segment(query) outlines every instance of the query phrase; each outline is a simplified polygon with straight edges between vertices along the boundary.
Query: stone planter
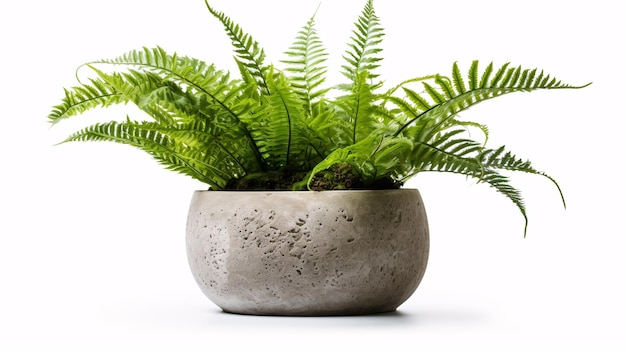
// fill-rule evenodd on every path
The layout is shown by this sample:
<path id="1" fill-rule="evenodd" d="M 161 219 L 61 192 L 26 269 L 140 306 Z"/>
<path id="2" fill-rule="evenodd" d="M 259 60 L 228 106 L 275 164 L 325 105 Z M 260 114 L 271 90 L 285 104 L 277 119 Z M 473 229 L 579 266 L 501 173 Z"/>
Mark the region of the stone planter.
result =
<path id="1" fill-rule="evenodd" d="M 394 311 L 414 293 L 424 274 L 429 253 L 429 233 L 426 215 L 421 197 L 416 189 L 301 192 L 280 191 L 274 192 L 197 191 L 193 194 L 188 217 L 186 242 L 188 257 L 192 274 L 206 296 L 224 311 L 233 313 L 263 315 L 359 315 Z"/>

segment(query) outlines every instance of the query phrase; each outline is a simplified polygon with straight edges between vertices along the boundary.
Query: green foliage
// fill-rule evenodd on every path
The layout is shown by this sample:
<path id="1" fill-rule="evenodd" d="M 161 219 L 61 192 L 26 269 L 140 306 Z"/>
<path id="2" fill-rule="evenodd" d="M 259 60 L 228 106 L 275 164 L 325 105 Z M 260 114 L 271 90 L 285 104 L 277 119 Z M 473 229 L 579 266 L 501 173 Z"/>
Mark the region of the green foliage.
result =
<path id="1" fill-rule="evenodd" d="M 53 124 L 96 108 L 132 103 L 145 113 L 147 120 L 129 119 L 95 124 L 71 134 L 65 141 L 109 141 L 131 145 L 147 152 L 168 169 L 187 175 L 207 184 L 214 190 L 241 189 L 244 184 L 294 190 L 320 188 L 320 180 L 330 178 L 327 172 L 340 169 L 346 175 L 360 178 L 348 180 L 360 188 L 398 187 L 420 172 L 444 172 L 460 174 L 487 183 L 512 201 L 519 209 L 527 222 L 522 195 L 510 183 L 503 171 L 517 171 L 544 176 L 555 184 L 562 198 L 562 193 L 555 180 L 506 150 L 504 146 L 487 148 L 488 131 L 486 126 L 459 118 L 459 113 L 478 103 L 509 93 L 585 87 L 567 85 L 540 70 L 489 63 L 483 70 L 475 60 L 465 72 L 454 62 L 449 76 L 438 74 L 408 79 L 384 91 L 375 71 L 382 61 L 380 46 L 384 33 L 374 9 L 372 0 L 368 0 L 357 20 L 344 55 L 343 76 L 348 80 L 332 88 L 324 86 L 327 54 L 315 29 L 314 15 L 298 33 L 294 42 L 286 52 L 283 69 L 264 63 L 265 55 L 259 44 L 228 17 L 212 8 L 205 0 L 209 12 L 222 23 L 232 42 L 241 77 L 237 79 L 198 59 L 170 54 L 160 47 L 135 50 L 112 59 L 95 61 L 82 66 L 92 70 L 95 75 L 66 90 L 60 104 L 52 108 L 49 119 Z M 470 128 L 479 132 L 480 140 L 468 138 Z M 351 188 L 343 183 L 328 188 Z"/>

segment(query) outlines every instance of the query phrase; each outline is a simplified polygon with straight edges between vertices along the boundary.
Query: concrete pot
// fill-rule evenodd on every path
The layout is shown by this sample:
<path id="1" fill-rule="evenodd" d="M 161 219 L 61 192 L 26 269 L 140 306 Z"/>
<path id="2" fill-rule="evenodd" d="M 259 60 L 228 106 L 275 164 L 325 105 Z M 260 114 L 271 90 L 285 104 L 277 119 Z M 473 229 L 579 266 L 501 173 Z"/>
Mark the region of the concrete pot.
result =
<path id="1" fill-rule="evenodd" d="M 301 192 L 280 191 L 274 192 L 197 191 L 193 194 L 188 217 L 186 243 L 190 267 L 195 279 L 206 296 L 224 311 L 233 313 L 263 315 L 299 315 L 303 316 L 371 314 L 394 311 L 414 293 L 425 272 L 429 249 L 429 233 L 426 215 L 420 193 L 415 189 Z"/>

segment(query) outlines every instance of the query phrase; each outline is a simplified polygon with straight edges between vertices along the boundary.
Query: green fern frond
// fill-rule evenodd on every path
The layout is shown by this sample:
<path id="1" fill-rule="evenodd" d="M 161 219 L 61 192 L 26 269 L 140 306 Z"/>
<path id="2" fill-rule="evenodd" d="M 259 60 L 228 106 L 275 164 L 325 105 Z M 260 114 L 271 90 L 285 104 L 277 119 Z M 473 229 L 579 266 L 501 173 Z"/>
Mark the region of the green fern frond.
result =
<path id="1" fill-rule="evenodd" d="M 368 72 L 364 70 L 359 76 L 352 87 L 352 91 L 348 94 L 337 98 L 336 103 L 347 115 L 352 126 L 351 129 L 352 135 L 350 143 L 355 144 L 359 141 L 368 136 L 379 127 L 378 121 L 374 118 L 376 107 L 372 104 L 375 98 L 374 91 L 376 87 L 368 83 Z"/>
<path id="2" fill-rule="evenodd" d="M 452 138 L 464 132 L 466 130 L 460 129 L 454 129 L 442 133 L 430 143 L 430 147 L 446 152 L 447 154 L 454 155 L 458 157 L 466 157 L 466 155 L 482 150 L 482 146 L 477 143 L 473 140 L 465 138 Z"/>
<path id="3" fill-rule="evenodd" d="M 415 168 L 411 177 L 416 173 L 425 172 L 438 172 L 459 174 L 467 176 L 488 184 L 509 199 L 518 208 L 524 219 L 524 236 L 526 236 L 528 221 L 525 205 L 523 199 L 519 190 L 510 185 L 509 178 L 499 173 L 495 167 L 488 167 L 480 162 L 479 157 L 484 147 L 472 140 L 464 139 L 460 140 L 454 139 L 438 147 L 428 143 L 420 142 L 415 144 L 412 159 L 421 161 L 414 163 Z"/>
<path id="4" fill-rule="evenodd" d="M 353 125 L 348 114 L 342 109 L 336 101 L 331 102 L 322 99 L 313 105 L 313 116 L 306 121 L 310 130 L 314 131 L 317 138 L 321 140 L 319 144 L 321 145 L 320 150 L 322 154 L 327 155 L 335 149 L 347 146 L 353 144 Z"/>
<path id="5" fill-rule="evenodd" d="M 565 207 L 565 200 L 559 184 L 551 177 L 545 173 L 534 169 L 529 161 L 525 161 L 516 157 L 511 153 L 505 150 L 505 146 L 495 149 L 485 149 L 483 145 L 471 139 L 456 137 L 465 131 L 461 129 L 452 129 L 437 136 L 430 142 L 415 142 L 411 157 L 414 168 L 407 178 L 421 172 L 444 172 L 460 174 L 473 178 L 481 182 L 487 183 L 505 196 L 517 206 L 525 220 L 524 235 L 526 235 L 528 220 L 524 203 L 521 194 L 517 189 L 510 185 L 509 178 L 501 174 L 500 171 L 512 171 L 540 175 L 550 180 L 556 187 Z"/>
<path id="6" fill-rule="evenodd" d="M 208 0 L 205 1 L 206 6 L 211 14 L 219 20 L 225 28 L 227 34 L 231 40 L 236 54 L 237 61 L 240 67 L 245 67 L 251 76 L 255 78 L 260 89 L 264 92 L 268 92 L 267 88 L 266 76 L 268 69 L 264 64 L 265 57 L 265 52 L 255 40 L 248 34 L 243 31 L 240 26 L 235 23 L 227 16 L 222 12 L 216 11 L 209 5 Z"/>
<path id="7" fill-rule="evenodd" d="M 427 171 L 441 171 L 457 173 L 476 178 L 480 178 L 484 172 L 482 165 L 476 159 L 468 154 L 477 152 L 482 149 L 482 146 L 472 140 L 464 139 L 457 140 L 451 138 L 456 134 L 456 130 L 443 135 L 441 139 L 437 139 L 432 142 L 427 142 L 419 141 L 414 143 L 413 153 L 410 158 L 415 161 L 413 163 L 415 173 Z"/>
<path id="8" fill-rule="evenodd" d="M 375 71 L 379 66 L 379 62 L 383 59 L 379 55 L 382 50 L 380 47 L 384 33 L 373 7 L 373 0 L 368 0 L 360 15 L 355 23 L 356 28 L 353 31 L 353 35 L 351 41 L 348 45 L 349 48 L 343 57 L 347 64 L 342 66 L 343 70 L 343 75 L 355 83 L 362 72 L 368 71 L 369 77 L 373 79 L 377 77 Z"/>
<path id="9" fill-rule="evenodd" d="M 191 71 L 192 69 L 189 64 L 183 65 L 186 67 L 178 67 L 179 62 L 179 58 L 177 54 L 170 55 L 162 48 L 157 46 L 153 48 L 144 47 L 139 50 L 132 50 L 114 58 L 110 59 L 105 59 L 88 62 L 78 68 L 77 71 L 86 66 L 91 67 L 97 64 L 107 64 L 129 66 L 137 68 L 138 67 L 163 73 L 167 75 L 177 76 L 176 72 L 180 73 L 179 69 L 184 69 Z M 195 63 L 201 63 L 199 60 L 189 59 Z M 193 68 L 202 69 L 199 66 Z"/>
<path id="10" fill-rule="evenodd" d="M 183 146 L 175 144 L 170 137 L 154 130 L 157 125 L 151 122 L 120 122 L 112 121 L 110 122 L 93 125 L 71 135 L 63 142 L 78 141 L 107 141 L 130 145 L 138 148 L 148 153 L 170 170 L 181 173 L 208 184 L 217 189 L 224 188 L 230 175 L 197 158 L 192 157 L 190 152 Z"/>
<path id="11" fill-rule="evenodd" d="M 118 93 L 110 86 L 101 80 L 95 79 L 90 79 L 88 83 L 67 89 L 64 89 L 65 95 L 60 104 L 53 107 L 48 117 L 49 121 L 53 124 L 55 124 L 62 120 L 70 117 L 79 115 L 89 110 L 101 107 L 104 108 L 114 105 L 128 102 L 124 95 Z"/>
<path id="12" fill-rule="evenodd" d="M 265 164 L 255 143 L 246 127 L 239 116 L 245 114 L 250 108 L 247 101 L 240 96 L 240 89 L 229 82 L 227 75 L 218 74 L 212 78 L 201 78 L 205 89 L 213 88 L 213 95 L 206 95 L 203 90 L 191 89 L 185 91 L 178 85 L 150 71 L 140 71 L 129 69 L 125 72 L 109 74 L 89 65 L 99 75 L 99 80 L 91 80 L 95 86 L 102 88 L 95 90 L 101 94 L 106 93 L 121 101 L 134 103 L 162 126 L 193 123 L 197 124 L 211 125 L 213 141 L 203 146 L 208 153 L 223 154 L 225 148 L 234 147 L 229 162 L 240 167 L 236 170 L 225 164 L 215 166 L 224 168 L 223 172 L 239 175 L 249 172 L 257 172 L 263 169 Z M 146 67 L 150 61 L 150 67 L 161 67 L 157 65 L 169 65 L 169 72 L 179 72 L 176 67 L 189 71 L 185 66 L 176 64 L 164 55 L 156 59 L 152 51 L 145 50 L 139 53 L 131 53 L 109 62 L 128 63 L 140 61 L 139 67 Z M 180 79 L 184 72 L 179 75 L 169 73 L 166 77 Z M 82 112 L 88 107 L 97 107 L 98 104 L 82 104 Z M 89 89 L 82 87 L 77 91 L 93 91 L 97 88 Z M 173 158 L 162 158 L 160 162 L 164 163 Z M 212 71 L 207 65 L 204 72 Z M 220 97 L 223 101 L 216 100 L 216 96 Z M 215 142 L 222 139 L 222 144 Z M 94 98 L 90 95 L 85 98 Z M 164 53 L 159 50 L 157 54 Z M 226 103 L 231 106 L 226 108 Z"/>
<path id="13" fill-rule="evenodd" d="M 524 201 L 520 191 L 516 187 L 511 186 L 509 178 L 496 172 L 488 171 L 480 180 L 488 184 L 511 201 L 517 207 L 524 219 L 524 237 L 526 237 L 529 222 Z"/>
<path id="14" fill-rule="evenodd" d="M 415 141 L 412 158 L 415 167 L 409 176 L 426 171 L 451 172 L 465 175 L 487 183 L 503 194 L 517 206 L 524 218 L 526 232 L 528 221 L 520 192 L 510 185 L 508 178 L 499 173 L 498 170 L 517 171 L 541 175 L 551 180 L 558 190 L 564 205 L 565 203 L 561 189 L 555 180 L 546 174 L 531 167 L 529 162 L 520 160 L 509 153 L 504 153 L 504 147 L 494 150 L 486 150 L 484 146 L 488 138 L 488 130 L 476 122 L 458 121 L 458 113 L 478 103 L 507 93 L 529 91 L 539 89 L 581 88 L 564 84 L 534 69 L 510 68 L 508 63 L 499 68 L 493 77 L 493 65 L 489 64 L 481 74 L 478 69 L 478 61 L 473 61 L 468 74 L 468 82 L 464 81 L 457 65 L 453 65 L 451 80 L 444 78 L 434 80 L 438 87 L 424 83 L 426 97 L 408 88 L 402 88 L 412 104 L 408 105 L 402 100 L 390 100 L 397 104 L 401 110 L 413 117 L 395 135 L 405 135 Z M 474 126 L 483 132 L 486 141 L 481 145 L 473 140 L 455 138 L 459 131 L 453 128 Z"/>
<path id="15" fill-rule="evenodd" d="M 91 67 L 104 64 L 129 67 L 130 70 L 135 69 L 143 71 L 156 73 L 163 80 L 174 82 L 182 86 L 187 86 L 194 91 L 204 93 L 212 98 L 227 109 L 231 102 L 231 99 L 239 93 L 243 86 L 236 81 L 231 79 L 229 74 L 218 69 L 214 66 L 197 59 L 188 57 L 168 54 L 160 47 L 144 48 L 140 50 L 133 50 L 115 58 L 93 61 L 85 65 Z M 236 111 L 232 111 L 233 116 L 237 115 Z"/>
<path id="16" fill-rule="evenodd" d="M 167 54 L 161 47 L 131 51 L 113 59 L 94 61 L 88 65 L 97 72 L 107 85 L 121 89 L 115 91 L 125 96 L 126 101 L 132 101 L 158 121 L 169 116 L 180 120 L 184 115 L 199 116 L 196 109 L 214 110 L 221 120 L 226 120 L 232 127 L 242 131 L 241 137 L 246 138 L 248 144 L 254 148 L 253 152 L 256 163 L 260 169 L 264 169 L 264 161 L 253 138 L 243 120 L 256 102 L 255 92 L 239 82 L 230 79 L 229 75 L 197 59 Z M 94 67 L 99 64 L 128 66 L 127 73 L 106 74 Z M 156 85 L 154 91 L 145 86 L 149 81 Z M 139 70 L 132 70 L 134 66 Z M 184 92 L 181 87 L 187 88 Z"/>
<path id="17" fill-rule="evenodd" d="M 294 169 L 299 170 L 302 166 L 302 155 L 307 155 L 311 148 L 317 153 L 315 146 L 309 137 L 309 130 L 305 120 L 305 111 L 301 100 L 296 92 L 290 88 L 289 83 L 283 73 L 275 72 L 270 68 L 267 81 L 270 94 L 264 97 L 262 105 L 247 122 L 260 150 L 263 154 L 271 169 Z"/>
<path id="18" fill-rule="evenodd" d="M 327 68 L 324 64 L 328 56 L 315 29 L 314 15 L 299 32 L 294 42 L 287 52 L 284 53 L 290 58 L 280 61 L 288 65 L 285 71 L 290 73 L 288 76 L 291 81 L 294 88 L 304 101 L 308 116 L 312 116 L 313 112 L 312 107 L 313 101 L 323 96 L 329 89 L 319 87 L 324 83 Z"/>
<path id="19" fill-rule="evenodd" d="M 468 74 L 468 86 L 467 90 L 456 63 L 453 67 L 452 72 L 453 79 L 438 77 L 434 82 L 439 86 L 436 88 L 425 82 L 423 83 L 426 93 L 426 97 L 409 88 L 403 87 L 404 91 L 413 103 L 412 109 L 414 117 L 397 131 L 396 136 L 418 120 L 426 120 L 430 121 L 421 125 L 426 127 L 417 128 L 421 131 L 417 135 L 429 137 L 438 130 L 439 126 L 445 126 L 448 120 L 455 117 L 458 113 L 480 102 L 513 92 L 527 92 L 542 89 L 582 88 L 588 85 L 574 86 L 568 85 L 544 75 L 534 76 L 534 69 L 508 68 L 508 63 L 502 66 L 497 72 L 495 77 L 491 77 L 493 67 L 490 63 L 479 78 L 478 61 L 473 61 Z M 454 82 L 453 86 L 450 81 Z"/>
<path id="20" fill-rule="evenodd" d="M 170 96 L 172 86 L 170 85 L 159 76 L 153 73 L 130 70 L 128 72 L 108 74 L 93 67 L 91 67 L 103 81 L 118 93 L 124 96 L 126 100 L 132 102 L 139 108 L 147 113 L 151 117 L 161 124 L 170 124 L 174 123 L 176 117 L 169 114 L 167 110 L 157 103 L 159 95 L 166 95 L 162 101 L 171 101 Z"/>
<path id="21" fill-rule="evenodd" d="M 399 138 L 383 138 L 372 155 L 372 163 L 376 170 L 375 180 L 386 178 L 397 180 L 401 179 L 404 175 L 412 170 L 413 166 L 409 158 L 412 152 L 414 144 L 410 139 L 401 137 Z"/>
<path id="22" fill-rule="evenodd" d="M 144 129 L 154 131 L 168 136 L 175 144 L 184 146 L 185 150 L 195 155 L 200 155 L 200 159 L 211 166 L 222 174 L 227 176 L 222 176 L 223 179 L 237 178 L 249 174 L 256 173 L 261 171 L 254 162 L 249 152 L 250 146 L 246 144 L 246 139 L 230 132 L 225 133 L 223 127 L 210 122 L 209 118 L 206 120 L 200 120 L 168 126 L 153 125 L 143 124 Z"/>
<path id="23" fill-rule="evenodd" d="M 483 150 L 481 154 L 478 157 L 486 168 L 505 170 L 510 171 L 521 172 L 543 176 L 554 184 L 558 191 L 564 207 L 566 209 L 566 202 L 560 186 L 554 178 L 543 172 L 533 168 L 530 161 L 518 158 L 509 151 L 505 151 L 504 145 L 497 149 Z"/>

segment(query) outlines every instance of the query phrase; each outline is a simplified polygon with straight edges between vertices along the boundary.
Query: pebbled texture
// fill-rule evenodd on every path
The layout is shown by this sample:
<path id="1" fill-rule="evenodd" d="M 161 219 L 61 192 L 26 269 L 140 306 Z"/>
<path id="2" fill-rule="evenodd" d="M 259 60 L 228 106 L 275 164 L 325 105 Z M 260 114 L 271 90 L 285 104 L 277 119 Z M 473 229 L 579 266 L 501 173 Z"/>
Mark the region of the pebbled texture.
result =
<path id="1" fill-rule="evenodd" d="M 187 225 L 187 248 L 190 267 L 196 281 L 207 297 L 226 312 L 263 315 L 352 315 L 388 312 L 393 311 L 411 296 L 421 281 L 427 265 L 429 242 L 427 218 L 419 192 L 414 189 L 384 190 L 304 192 L 280 192 L 198 191 L 193 194 Z"/>

